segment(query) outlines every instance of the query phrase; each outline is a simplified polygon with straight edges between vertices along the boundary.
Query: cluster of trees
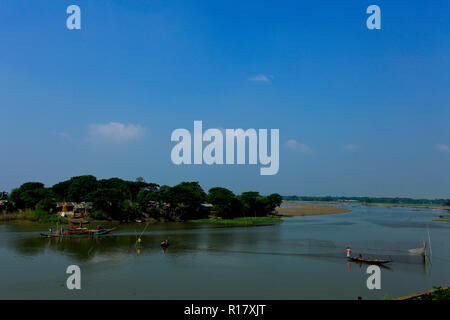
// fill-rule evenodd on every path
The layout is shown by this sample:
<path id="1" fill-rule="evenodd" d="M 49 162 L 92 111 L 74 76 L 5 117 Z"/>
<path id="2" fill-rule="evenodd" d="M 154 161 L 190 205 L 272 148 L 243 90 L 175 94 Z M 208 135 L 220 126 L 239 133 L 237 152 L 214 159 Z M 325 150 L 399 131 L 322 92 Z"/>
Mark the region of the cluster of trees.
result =
<path id="1" fill-rule="evenodd" d="M 440 205 L 438 204 L 446 205 L 450 205 L 450 199 L 419 199 L 405 198 L 375 197 L 347 197 L 325 196 L 284 196 L 283 199 L 289 201 L 325 201 L 334 202 L 349 201 L 354 200 L 363 203 L 378 203 L 401 204 L 429 204 Z"/>
<path id="2" fill-rule="evenodd" d="M 207 194 L 197 182 L 183 182 L 173 187 L 146 182 L 141 178 L 131 181 L 123 180 L 118 178 L 98 179 L 91 175 L 82 175 L 56 184 L 48 188 L 39 182 L 28 182 L 13 190 L 10 194 L 0 193 L 1 197 L 7 200 L 7 211 L 11 212 L 29 209 L 44 211 L 50 213 L 54 211 L 57 202 L 84 202 L 93 204 L 89 209 L 89 215 L 98 219 L 131 220 L 143 217 L 175 221 L 199 218 L 204 218 L 211 214 L 225 218 L 231 218 L 245 216 L 264 216 L 273 213 L 274 209 L 282 203 L 282 197 L 278 194 L 263 196 L 256 192 L 245 192 L 238 196 L 228 189 L 219 187 L 211 188 Z M 211 204 L 212 208 L 205 206 L 205 202 Z"/>

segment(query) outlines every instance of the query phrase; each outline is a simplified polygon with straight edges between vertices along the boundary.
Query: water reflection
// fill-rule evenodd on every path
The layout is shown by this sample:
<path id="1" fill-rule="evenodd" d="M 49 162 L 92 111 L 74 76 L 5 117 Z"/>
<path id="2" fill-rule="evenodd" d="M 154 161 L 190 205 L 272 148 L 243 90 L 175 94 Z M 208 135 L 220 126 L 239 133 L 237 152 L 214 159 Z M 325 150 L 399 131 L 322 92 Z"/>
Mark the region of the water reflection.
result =
<path id="1" fill-rule="evenodd" d="M 195 233 L 189 232 L 185 234 L 176 233 L 171 236 L 171 245 L 167 247 L 160 247 L 160 236 L 145 234 L 140 237 L 141 241 L 137 243 L 135 235 L 111 235 L 102 237 L 70 238 L 43 238 L 36 236 L 31 236 L 13 241 L 14 250 L 21 255 L 32 256 L 42 254 L 46 251 L 50 251 L 65 255 L 79 262 L 86 262 L 97 256 L 125 256 L 155 254 L 159 253 L 179 255 L 192 255 L 198 253 L 256 255 L 303 257 L 331 261 L 339 261 L 346 262 L 347 258 L 344 251 L 345 246 L 341 243 L 325 240 L 312 239 L 310 238 L 297 240 L 295 250 L 289 250 L 286 243 L 276 233 L 271 235 L 269 242 L 271 246 L 266 245 L 265 241 L 255 242 L 255 236 L 247 233 L 238 234 L 234 232 L 199 232 Z M 422 256 L 407 254 L 368 254 L 369 248 L 361 246 L 353 249 L 355 256 L 363 253 L 365 257 L 370 258 L 391 259 L 398 263 L 421 265 L 425 262 Z M 350 262 L 345 265 L 350 266 Z"/>
<path id="2" fill-rule="evenodd" d="M 429 211 L 417 211 L 377 208 L 361 210 L 353 207 L 354 212 L 348 214 L 324 216 L 289 218 L 280 224 L 270 225 L 230 227 L 179 223 L 151 225 L 145 231 L 143 225 L 121 225 L 113 234 L 92 238 L 42 238 L 39 234 L 48 227 L 0 226 L 0 241 L 3 245 L 2 257 L 8 269 L 9 279 L 0 280 L 0 289 L 10 280 L 10 288 L 14 288 L 13 282 L 24 282 L 23 291 L 30 292 L 29 282 L 25 282 L 19 266 L 28 266 L 30 260 L 41 267 L 40 277 L 53 277 L 69 263 L 80 264 L 97 288 L 105 288 L 104 297 L 125 298 L 123 291 L 109 283 L 108 279 L 122 279 L 123 286 L 131 287 L 147 298 L 174 298 L 174 291 L 180 295 L 175 298 L 187 298 L 192 292 L 189 286 L 195 286 L 199 298 L 317 298 L 365 296 L 370 293 L 360 292 L 366 278 L 366 265 L 348 261 L 345 247 L 350 246 L 353 254 L 367 257 L 392 258 L 393 262 L 382 267 L 384 286 L 390 295 L 401 294 L 428 289 L 433 285 L 442 285 L 450 281 L 450 263 L 448 237 L 449 225 L 433 221 L 436 213 Z M 409 249 L 419 247 L 429 228 L 433 247 L 433 263 L 408 253 Z M 158 295 L 153 296 L 139 287 L 143 281 L 158 289 Z M 170 238 L 170 247 L 161 248 L 160 241 Z M 374 297 L 383 293 L 370 292 Z M 240 288 L 236 294 L 236 285 Z"/>

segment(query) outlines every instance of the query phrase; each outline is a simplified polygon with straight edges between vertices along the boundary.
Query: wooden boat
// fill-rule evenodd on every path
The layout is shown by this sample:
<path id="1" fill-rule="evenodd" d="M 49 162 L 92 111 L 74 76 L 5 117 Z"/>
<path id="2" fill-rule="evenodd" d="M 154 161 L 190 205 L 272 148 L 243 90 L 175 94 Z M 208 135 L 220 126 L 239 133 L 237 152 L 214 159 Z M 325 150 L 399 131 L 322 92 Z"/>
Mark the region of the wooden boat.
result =
<path id="1" fill-rule="evenodd" d="M 76 236 L 87 235 L 89 234 L 89 230 L 85 228 L 79 228 L 75 229 L 72 229 L 64 230 L 62 234 L 64 236 Z M 47 234 L 41 233 L 41 236 L 48 237 L 60 237 L 61 235 L 61 231 L 55 232 L 51 231 Z"/>
<path id="2" fill-rule="evenodd" d="M 89 230 L 86 228 L 74 228 L 65 231 L 64 234 L 69 235 L 80 235 L 89 233 Z"/>
<path id="3" fill-rule="evenodd" d="M 71 238 L 78 237 L 89 236 L 89 234 L 87 233 L 70 233 L 66 232 L 62 234 L 60 233 L 50 233 L 44 234 L 46 233 L 41 233 L 42 238 L 43 237 L 50 238 Z"/>
<path id="4" fill-rule="evenodd" d="M 69 222 L 75 225 L 80 225 L 89 224 L 89 221 L 71 221 Z"/>
<path id="5" fill-rule="evenodd" d="M 373 258 L 354 257 L 353 257 L 352 257 L 347 258 L 351 261 L 363 263 L 376 264 L 383 264 L 392 262 L 392 260 L 381 259 Z"/>
<path id="6" fill-rule="evenodd" d="M 39 234 L 43 237 L 50 238 L 60 237 L 62 235 L 55 233 L 50 233 L 46 234 L 44 233 Z"/>
<path id="7" fill-rule="evenodd" d="M 103 229 L 85 230 L 81 230 L 77 231 L 71 230 L 66 231 L 62 234 L 58 232 L 48 233 L 49 234 L 41 233 L 41 236 L 49 238 L 71 238 L 78 237 L 95 236 L 99 236 L 108 234 L 116 229 L 117 228 L 112 228 L 108 229 Z"/>
<path id="8" fill-rule="evenodd" d="M 108 234 L 112 231 L 116 230 L 116 228 L 111 228 L 109 229 L 103 229 L 89 230 L 90 235 L 96 236 Z"/>
<path id="9" fill-rule="evenodd" d="M 89 224 L 89 221 L 69 221 L 74 225 L 70 227 L 74 228 L 72 229 L 79 228 L 85 228 L 84 225 Z"/>

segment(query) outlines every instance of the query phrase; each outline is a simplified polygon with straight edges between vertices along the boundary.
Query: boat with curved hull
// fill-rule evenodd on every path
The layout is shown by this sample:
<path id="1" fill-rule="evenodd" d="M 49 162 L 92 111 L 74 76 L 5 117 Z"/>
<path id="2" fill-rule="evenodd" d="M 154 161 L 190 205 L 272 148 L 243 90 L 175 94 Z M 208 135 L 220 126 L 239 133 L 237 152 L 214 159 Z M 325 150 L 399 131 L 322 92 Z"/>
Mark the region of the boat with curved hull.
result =
<path id="1" fill-rule="evenodd" d="M 82 237 L 95 236 L 99 236 L 108 234 L 116 229 L 117 228 L 110 228 L 110 229 L 88 230 L 72 231 L 67 231 L 62 234 L 60 233 L 41 233 L 41 236 L 49 238 L 67 238 Z"/>
<path id="2" fill-rule="evenodd" d="M 375 264 L 383 264 L 392 262 L 392 260 L 382 259 L 372 258 L 354 257 L 349 257 L 348 259 L 351 261 L 362 263 Z"/>

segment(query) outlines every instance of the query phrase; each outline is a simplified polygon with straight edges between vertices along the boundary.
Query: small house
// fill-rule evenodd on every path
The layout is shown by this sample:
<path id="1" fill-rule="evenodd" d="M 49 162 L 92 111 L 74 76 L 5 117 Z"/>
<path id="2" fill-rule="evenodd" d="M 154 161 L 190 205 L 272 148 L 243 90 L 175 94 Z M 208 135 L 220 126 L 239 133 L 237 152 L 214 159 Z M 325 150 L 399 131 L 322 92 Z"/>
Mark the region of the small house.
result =
<path id="1" fill-rule="evenodd" d="M 200 207 L 200 211 L 203 212 L 207 213 L 207 214 L 211 213 L 211 211 L 213 207 L 213 205 L 209 203 L 202 203 Z"/>
<path id="2" fill-rule="evenodd" d="M 56 209 L 57 213 L 63 217 L 85 217 L 87 214 L 87 210 L 91 207 L 91 203 L 81 202 L 82 203 L 70 202 L 58 202 L 56 206 Z"/>

